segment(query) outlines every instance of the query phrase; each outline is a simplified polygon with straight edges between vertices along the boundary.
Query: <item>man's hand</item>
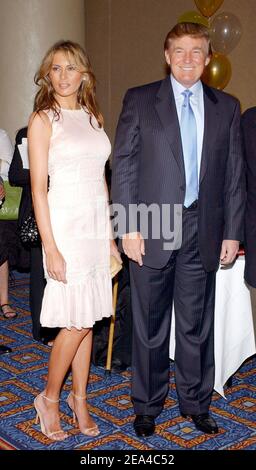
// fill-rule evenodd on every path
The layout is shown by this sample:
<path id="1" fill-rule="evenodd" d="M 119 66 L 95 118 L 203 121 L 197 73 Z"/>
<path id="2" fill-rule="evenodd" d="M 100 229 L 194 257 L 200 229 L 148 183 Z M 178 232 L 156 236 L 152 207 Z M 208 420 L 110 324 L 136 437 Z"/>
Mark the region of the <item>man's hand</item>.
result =
<path id="1" fill-rule="evenodd" d="M 134 233 L 130 233 L 123 235 L 122 239 L 122 243 L 124 251 L 125 254 L 132 260 L 136 262 L 141 266 L 143 265 L 142 256 L 143 255 L 145 255 L 145 245 L 144 240 L 142 236 L 139 232 L 132 232 Z"/>
<path id="2" fill-rule="evenodd" d="M 235 240 L 223 240 L 222 245 L 221 251 L 220 258 L 221 265 L 227 265 L 233 262 L 236 256 L 239 249 L 239 242 Z"/>

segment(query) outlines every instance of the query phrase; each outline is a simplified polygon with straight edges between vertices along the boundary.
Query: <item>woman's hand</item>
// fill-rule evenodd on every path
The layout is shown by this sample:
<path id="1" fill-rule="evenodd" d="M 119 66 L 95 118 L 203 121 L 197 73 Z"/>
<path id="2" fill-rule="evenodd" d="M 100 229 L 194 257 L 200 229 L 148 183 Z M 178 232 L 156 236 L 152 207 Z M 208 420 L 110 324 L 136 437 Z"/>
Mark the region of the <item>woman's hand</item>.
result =
<path id="1" fill-rule="evenodd" d="M 47 271 L 49 275 L 49 277 L 60 282 L 67 283 L 66 276 L 66 263 L 61 253 L 56 249 L 56 250 L 47 253 L 46 256 L 46 263 Z"/>
<path id="2" fill-rule="evenodd" d="M 116 244 L 114 240 L 110 240 L 110 255 L 112 255 L 116 258 L 118 262 L 122 264 L 122 260 Z"/>

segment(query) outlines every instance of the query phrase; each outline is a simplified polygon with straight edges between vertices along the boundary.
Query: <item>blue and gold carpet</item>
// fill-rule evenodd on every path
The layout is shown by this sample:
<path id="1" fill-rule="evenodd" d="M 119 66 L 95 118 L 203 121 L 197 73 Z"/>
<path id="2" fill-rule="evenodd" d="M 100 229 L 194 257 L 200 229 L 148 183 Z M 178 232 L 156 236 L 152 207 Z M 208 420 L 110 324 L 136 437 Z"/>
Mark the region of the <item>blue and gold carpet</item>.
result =
<path id="1" fill-rule="evenodd" d="M 211 411 L 219 425 L 220 431 L 219 435 L 205 435 L 197 431 L 191 423 L 180 416 L 175 388 L 173 366 L 170 369 L 170 389 L 165 408 L 156 421 L 157 426 L 155 435 L 146 439 L 138 439 L 133 430 L 133 410 L 130 398 L 130 371 L 106 377 L 104 369 L 92 366 L 88 391 L 89 408 L 101 431 L 100 437 L 94 438 L 86 437 L 73 427 L 71 413 L 65 401 L 70 387 L 70 377 L 66 382 L 61 398 L 61 416 L 64 429 L 69 432 L 69 438 L 59 443 L 53 442 L 41 434 L 39 425 L 35 425 L 35 411 L 33 407 L 33 399 L 45 386 L 49 348 L 32 340 L 31 323 L 28 302 L 28 276 L 15 273 L 15 284 L 11 289 L 10 299 L 19 316 L 12 320 L 1 319 L 1 336 L 0 343 L 10 346 L 13 350 L 12 354 L 0 356 L 0 449 L 39 450 L 68 450 L 72 449 L 83 450 L 126 450 L 130 449 L 137 450 L 167 449 L 176 450 L 256 450 L 256 358 L 254 357 L 247 361 L 234 376 L 232 387 L 226 390 L 226 400 L 214 392 Z"/>

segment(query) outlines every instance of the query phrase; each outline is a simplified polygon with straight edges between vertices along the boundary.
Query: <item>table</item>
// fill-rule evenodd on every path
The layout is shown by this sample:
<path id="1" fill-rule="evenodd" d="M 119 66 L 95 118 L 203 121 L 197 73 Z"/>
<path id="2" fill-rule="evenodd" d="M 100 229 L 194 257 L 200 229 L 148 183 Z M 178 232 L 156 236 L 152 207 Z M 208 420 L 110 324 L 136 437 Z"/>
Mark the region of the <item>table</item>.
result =
<path id="1" fill-rule="evenodd" d="M 216 280 L 215 322 L 214 326 L 215 330 L 214 336 L 215 372 L 215 378 L 214 389 L 225 398 L 223 386 L 230 376 L 240 367 L 244 360 L 256 353 L 255 339 L 250 298 L 250 293 L 243 279 L 244 267 L 244 256 L 239 256 L 232 267 L 224 268 L 220 268 L 217 273 Z M 170 340 L 170 358 L 173 359 L 175 354 L 175 315 L 172 315 L 172 320 Z"/>

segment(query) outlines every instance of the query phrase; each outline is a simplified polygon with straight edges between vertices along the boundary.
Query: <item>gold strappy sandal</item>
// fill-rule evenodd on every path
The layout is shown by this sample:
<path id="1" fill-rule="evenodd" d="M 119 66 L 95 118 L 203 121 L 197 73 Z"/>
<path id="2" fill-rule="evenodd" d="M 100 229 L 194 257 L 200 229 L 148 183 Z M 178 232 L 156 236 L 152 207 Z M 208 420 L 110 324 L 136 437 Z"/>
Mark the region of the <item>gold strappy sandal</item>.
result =
<path id="1" fill-rule="evenodd" d="M 45 392 L 41 392 L 35 399 L 34 402 L 34 406 L 37 414 L 36 415 L 35 424 L 37 424 L 39 420 L 40 421 L 40 425 L 42 434 L 43 434 L 50 439 L 54 441 L 61 441 L 67 438 L 68 434 L 64 431 L 61 429 L 57 431 L 50 432 L 46 430 L 46 428 L 42 412 L 38 407 L 37 401 L 40 396 L 44 399 L 52 403 L 57 403 L 60 401 L 58 400 L 53 400 L 49 398 L 45 395 L 43 393 Z M 61 434 L 63 434 L 63 439 L 57 436 Z"/>
<path id="2" fill-rule="evenodd" d="M 86 400 L 86 396 L 79 396 L 75 394 L 71 391 L 68 396 L 67 399 L 68 406 L 69 406 L 72 411 L 73 415 L 73 422 L 75 425 L 76 421 L 77 421 L 80 431 L 85 435 L 89 436 L 94 437 L 98 436 L 100 433 L 100 431 L 97 425 L 87 428 L 81 428 L 78 417 L 71 403 L 70 402 L 71 397 L 72 397 L 77 400 Z"/>

